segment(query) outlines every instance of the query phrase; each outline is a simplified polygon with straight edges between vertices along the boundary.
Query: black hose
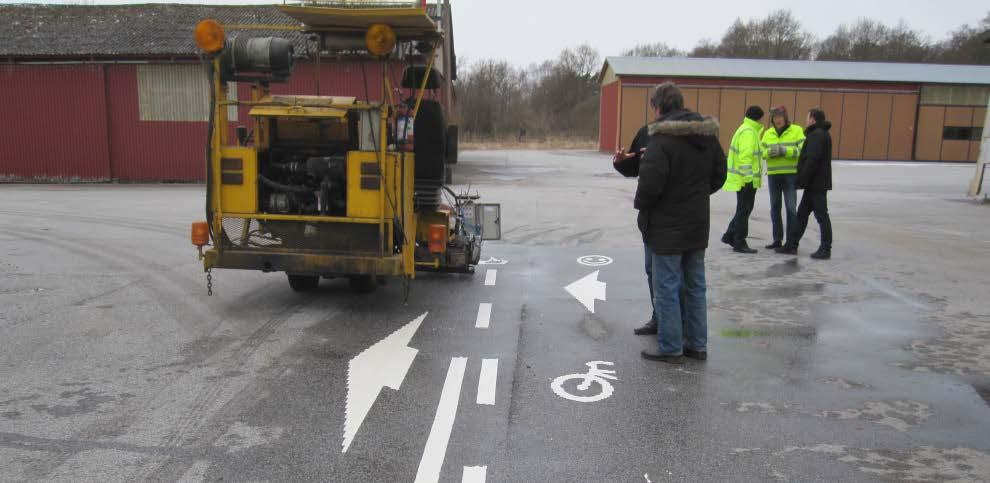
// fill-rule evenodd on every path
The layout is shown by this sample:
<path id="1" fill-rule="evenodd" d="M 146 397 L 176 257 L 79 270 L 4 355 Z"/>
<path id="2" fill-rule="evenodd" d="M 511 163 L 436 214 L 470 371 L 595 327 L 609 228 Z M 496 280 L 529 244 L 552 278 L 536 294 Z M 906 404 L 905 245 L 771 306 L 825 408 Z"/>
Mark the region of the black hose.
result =
<path id="1" fill-rule="evenodd" d="M 206 65 L 210 96 L 210 107 L 208 119 L 208 133 L 206 147 L 206 181 L 207 189 L 206 204 L 205 208 L 209 230 L 212 239 L 215 240 L 217 234 L 213 233 L 213 215 L 211 203 L 213 192 L 212 151 L 212 139 L 215 122 L 216 96 L 215 89 L 215 72 L 213 62 L 208 58 L 202 59 Z"/>
<path id="2" fill-rule="evenodd" d="M 258 178 L 261 183 L 276 191 L 292 193 L 311 193 L 315 190 L 304 186 L 292 186 L 279 183 L 259 174 Z"/>

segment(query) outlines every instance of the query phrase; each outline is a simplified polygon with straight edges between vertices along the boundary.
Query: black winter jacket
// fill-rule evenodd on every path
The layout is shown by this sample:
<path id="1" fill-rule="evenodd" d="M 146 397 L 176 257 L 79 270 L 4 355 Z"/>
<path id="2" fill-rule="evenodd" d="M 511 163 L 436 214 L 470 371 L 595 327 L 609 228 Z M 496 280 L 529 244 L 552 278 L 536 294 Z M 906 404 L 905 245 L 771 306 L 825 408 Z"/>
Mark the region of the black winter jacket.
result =
<path id="1" fill-rule="evenodd" d="M 636 134 L 628 151 L 626 151 L 635 155 L 627 159 L 612 164 L 616 171 L 626 177 L 637 177 L 639 173 L 639 165 L 642 157 L 640 150 L 647 147 L 650 138 L 648 129 L 649 125 L 642 127 Z"/>
<path id="2" fill-rule="evenodd" d="M 828 120 L 823 123 L 817 123 L 807 128 L 805 133 L 806 138 L 799 157 L 796 185 L 798 189 L 804 189 L 814 191 L 828 191 L 832 189 L 832 172 L 831 168 L 832 152 L 832 141 L 829 131 L 832 125 Z"/>
<path id="3" fill-rule="evenodd" d="M 669 255 L 707 248 L 710 228 L 710 196 L 722 187 L 726 178 L 726 158 L 717 138 L 719 127 L 718 122 L 690 111 L 682 110 L 667 114 L 649 126 L 650 140 L 639 167 L 639 176 L 634 207 L 639 210 L 638 225 L 646 243 L 656 254 Z"/>

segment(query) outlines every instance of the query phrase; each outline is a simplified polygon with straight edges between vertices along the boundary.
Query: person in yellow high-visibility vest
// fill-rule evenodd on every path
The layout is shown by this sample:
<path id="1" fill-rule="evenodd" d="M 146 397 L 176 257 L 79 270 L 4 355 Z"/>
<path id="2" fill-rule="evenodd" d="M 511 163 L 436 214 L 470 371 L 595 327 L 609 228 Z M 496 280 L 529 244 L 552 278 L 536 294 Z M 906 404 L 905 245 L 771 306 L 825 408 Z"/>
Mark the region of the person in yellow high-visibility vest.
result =
<path id="1" fill-rule="evenodd" d="M 796 181 L 798 160 L 805 138 L 804 130 L 800 125 L 790 123 L 786 107 L 780 106 L 771 109 L 771 128 L 764 132 L 761 142 L 763 157 L 766 161 L 766 168 L 770 198 L 770 207 L 773 242 L 765 247 L 772 250 L 781 247 L 786 232 L 781 214 L 781 198 L 786 211 L 786 226 L 789 231 L 794 224 L 797 211 Z"/>
<path id="2" fill-rule="evenodd" d="M 732 246 L 733 250 L 738 253 L 753 254 L 756 250 L 749 247 L 747 242 L 749 218 L 754 206 L 756 192 L 761 185 L 762 173 L 762 151 L 760 147 L 760 139 L 763 126 L 760 122 L 764 115 L 763 109 L 758 106 L 750 106 L 747 110 L 742 124 L 737 130 L 732 138 L 727 160 L 727 176 L 723 190 L 737 193 L 736 212 L 725 233 L 721 238 L 722 242 Z"/>

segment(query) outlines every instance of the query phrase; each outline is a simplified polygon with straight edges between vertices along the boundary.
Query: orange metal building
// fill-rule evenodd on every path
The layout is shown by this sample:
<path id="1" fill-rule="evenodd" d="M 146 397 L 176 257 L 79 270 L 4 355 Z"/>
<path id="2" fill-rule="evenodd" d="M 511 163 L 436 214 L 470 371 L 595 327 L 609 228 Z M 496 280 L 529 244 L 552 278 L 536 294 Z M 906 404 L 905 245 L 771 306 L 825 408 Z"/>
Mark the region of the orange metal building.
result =
<path id="1" fill-rule="evenodd" d="M 836 160 L 902 160 L 975 162 L 979 154 L 979 147 L 990 89 L 990 67 L 949 65 L 726 59 L 608 57 L 601 73 L 600 151 L 610 151 L 629 146 L 634 135 L 652 116 L 648 103 L 651 87 L 668 80 L 676 82 L 683 89 L 687 108 L 718 119 L 721 124 L 720 138 L 726 148 L 748 105 L 759 105 L 766 110 L 777 105 L 785 105 L 795 122 L 801 122 L 811 107 L 821 107 L 833 123 L 832 134 Z"/>

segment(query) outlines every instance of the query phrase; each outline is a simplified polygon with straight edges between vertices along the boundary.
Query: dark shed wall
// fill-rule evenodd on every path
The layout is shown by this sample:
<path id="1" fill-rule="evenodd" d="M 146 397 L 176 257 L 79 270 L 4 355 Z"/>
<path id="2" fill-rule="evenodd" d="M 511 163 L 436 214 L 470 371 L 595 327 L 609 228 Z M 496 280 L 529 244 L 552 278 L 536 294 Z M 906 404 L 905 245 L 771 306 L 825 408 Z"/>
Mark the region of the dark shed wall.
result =
<path id="1" fill-rule="evenodd" d="M 107 118 L 103 65 L 18 65 L 0 64 L 0 115 L 4 128 L 0 136 L 0 178 L 29 179 L 60 181 L 87 180 L 106 180 L 111 178 L 110 159 L 107 138 Z"/>
<path id="2" fill-rule="evenodd" d="M 205 178 L 205 144 L 207 137 L 207 123 L 202 120 L 142 120 L 138 73 L 140 66 L 179 64 L 81 63 L 77 64 L 0 64 L 0 117 L 6 126 L 0 138 L 0 180 L 103 181 L 112 179 L 124 181 L 197 181 Z M 382 99 L 381 62 L 368 62 L 362 70 L 361 63 L 352 61 L 336 62 L 322 62 L 320 89 L 322 95 L 352 96 L 375 101 Z M 316 94 L 315 64 L 303 62 L 298 64 L 288 83 L 272 85 L 272 92 L 279 94 Z M 186 99 L 188 85 L 162 77 L 153 83 L 178 99 Z M 247 107 L 241 107 L 231 125 L 250 125 Z M 402 65 L 396 62 L 389 68 L 394 87 L 401 81 Z M 237 99 L 250 100 L 250 84 L 240 83 L 237 89 Z M 404 90 L 393 94 L 405 96 L 410 92 Z"/>
<path id="3" fill-rule="evenodd" d="M 599 141 L 599 149 L 603 151 L 611 152 L 619 149 L 617 135 L 618 130 L 619 100 L 619 96 L 620 82 L 612 82 L 601 87 L 600 104 Z"/>
<path id="4" fill-rule="evenodd" d="M 190 121 L 141 121 L 139 114 L 136 65 L 112 65 L 107 68 L 107 92 L 111 94 L 108 99 L 110 130 L 111 161 L 113 178 L 125 181 L 183 181 L 200 180 L 205 177 L 205 145 L 207 137 L 206 123 Z"/>

